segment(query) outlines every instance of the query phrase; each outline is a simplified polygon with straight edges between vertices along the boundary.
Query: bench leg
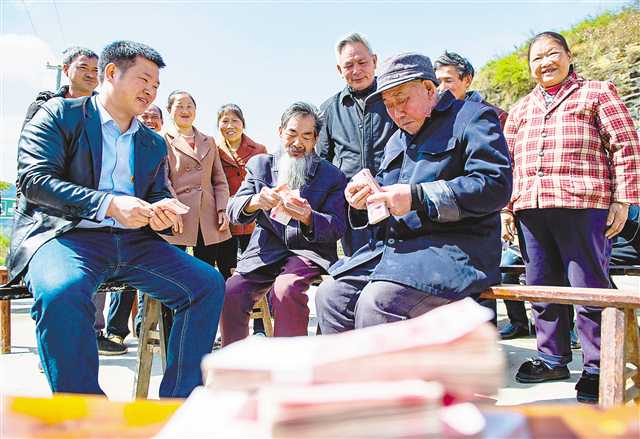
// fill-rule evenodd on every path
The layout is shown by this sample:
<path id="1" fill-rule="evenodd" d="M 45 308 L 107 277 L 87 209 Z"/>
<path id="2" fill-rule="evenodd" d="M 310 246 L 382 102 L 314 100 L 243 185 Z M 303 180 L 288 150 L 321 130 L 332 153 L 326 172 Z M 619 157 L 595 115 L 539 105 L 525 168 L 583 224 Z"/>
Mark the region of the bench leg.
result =
<path id="1" fill-rule="evenodd" d="M 640 339 L 638 322 L 635 309 L 625 309 L 626 326 L 625 337 L 625 363 L 629 363 L 636 367 L 634 372 L 630 367 L 629 372 L 632 385 L 625 393 L 624 403 L 633 401 L 640 406 Z M 625 377 L 627 376 L 625 372 Z"/>
<path id="2" fill-rule="evenodd" d="M 11 353 L 11 300 L 0 300 L 0 353 L 2 354 Z"/>
<path id="3" fill-rule="evenodd" d="M 625 311 L 620 309 L 610 307 L 604 309 L 602 313 L 601 340 L 600 369 L 599 400 L 600 407 L 609 408 L 622 404 L 624 400 L 625 384 L 624 376 L 625 364 L 625 345 L 624 341 L 626 324 L 625 320 Z"/>
<path id="4" fill-rule="evenodd" d="M 152 331 L 158 323 L 160 312 L 160 303 L 146 295 L 144 297 L 144 308 L 143 315 L 139 337 L 137 368 L 134 379 L 134 399 L 147 399 L 153 359 L 153 346 L 150 342 L 152 338 Z"/>

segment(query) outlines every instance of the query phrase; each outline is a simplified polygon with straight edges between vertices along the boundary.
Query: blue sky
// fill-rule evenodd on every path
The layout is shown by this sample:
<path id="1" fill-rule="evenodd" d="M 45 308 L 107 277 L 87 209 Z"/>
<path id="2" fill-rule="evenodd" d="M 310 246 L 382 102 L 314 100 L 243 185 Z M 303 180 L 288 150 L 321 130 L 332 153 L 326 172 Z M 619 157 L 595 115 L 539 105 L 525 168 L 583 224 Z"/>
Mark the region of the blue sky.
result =
<path id="1" fill-rule="evenodd" d="M 191 91 L 198 103 L 197 128 L 206 133 L 216 135 L 215 111 L 222 104 L 233 101 L 243 108 L 247 122 L 247 134 L 272 148 L 277 147 L 276 127 L 282 110 L 294 100 L 304 100 L 318 105 L 344 86 L 335 69 L 334 44 L 340 36 L 355 31 L 367 35 L 380 61 L 398 52 L 417 51 L 434 58 L 446 49 L 456 51 L 468 57 L 477 69 L 494 57 L 506 53 L 535 33 L 545 30 L 563 30 L 587 17 L 621 7 L 626 1 L 454 1 L 444 2 L 410 1 L 383 2 L 369 1 L 272 1 L 268 2 L 162 1 L 26 1 L 0 0 L 0 52 L 3 56 L 0 72 L 0 180 L 14 180 L 16 145 L 22 118 L 28 105 L 39 90 L 55 88 L 55 71 L 45 69 L 46 62 L 58 62 L 61 50 L 70 45 L 82 45 L 99 52 L 109 42 L 118 39 L 131 39 L 149 44 L 162 54 L 168 66 L 161 71 L 161 85 L 156 103 L 164 109 L 168 93 L 177 88 Z"/>

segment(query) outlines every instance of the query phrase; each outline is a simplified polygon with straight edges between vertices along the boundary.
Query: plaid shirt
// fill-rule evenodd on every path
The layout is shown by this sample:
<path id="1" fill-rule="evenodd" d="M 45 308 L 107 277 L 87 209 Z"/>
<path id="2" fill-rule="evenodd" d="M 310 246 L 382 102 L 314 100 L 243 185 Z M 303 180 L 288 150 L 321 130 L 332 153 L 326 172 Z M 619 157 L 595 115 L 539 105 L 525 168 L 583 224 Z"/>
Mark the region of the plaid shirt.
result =
<path id="1" fill-rule="evenodd" d="M 518 102 L 510 112 L 504 131 L 514 169 L 514 185 L 511 201 L 507 207 L 513 211 L 534 208 L 597 208 L 608 209 L 611 203 L 615 201 L 640 204 L 640 142 L 629 112 L 617 93 L 614 85 L 608 82 L 590 81 L 572 74 L 564 82 L 551 103 L 547 107 L 540 85 Z"/>

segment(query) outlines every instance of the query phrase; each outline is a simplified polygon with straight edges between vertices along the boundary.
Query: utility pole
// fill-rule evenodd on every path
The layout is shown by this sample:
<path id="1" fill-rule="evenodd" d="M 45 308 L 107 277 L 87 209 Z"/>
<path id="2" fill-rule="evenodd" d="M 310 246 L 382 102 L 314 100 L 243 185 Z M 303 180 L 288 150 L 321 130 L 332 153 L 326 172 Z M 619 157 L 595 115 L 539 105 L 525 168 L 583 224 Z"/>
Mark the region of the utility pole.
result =
<path id="1" fill-rule="evenodd" d="M 47 61 L 46 67 L 47 69 L 56 70 L 57 70 L 56 82 L 56 86 L 55 91 L 59 90 L 61 83 L 62 65 L 53 65 L 48 62 Z"/>

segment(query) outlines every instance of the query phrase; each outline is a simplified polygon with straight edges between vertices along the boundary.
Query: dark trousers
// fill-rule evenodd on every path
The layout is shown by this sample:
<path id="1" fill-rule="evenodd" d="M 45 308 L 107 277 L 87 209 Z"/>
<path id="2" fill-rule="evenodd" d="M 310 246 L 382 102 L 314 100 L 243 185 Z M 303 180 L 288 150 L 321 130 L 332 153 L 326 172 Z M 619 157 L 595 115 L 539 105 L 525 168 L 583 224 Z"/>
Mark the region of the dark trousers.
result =
<path id="1" fill-rule="evenodd" d="M 134 292 L 127 291 L 120 293 L 110 293 L 110 302 L 106 328 L 108 335 L 116 335 L 125 338 L 129 333 L 128 321 L 136 294 Z"/>
<path id="2" fill-rule="evenodd" d="M 570 209 L 551 208 L 525 210 L 517 212 L 520 247 L 526 268 L 526 285 L 542 285 L 605 288 L 610 288 L 608 269 L 611 245 L 609 240 L 605 237 L 607 209 Z M 564 366 L 572 360 L 569 332 L 571 322 L 569 305 L 542 303 L 532 303 L 537 333 L 537 343 L 540 358 L 551 367 Z M 582 346 L 584 369 L 590 373 L 599 373 L 600 357 L 600 342 L 601 308 L 582 306 L 575 306 L 576 316 L 576 327 Z"/>
<path id="3" fill-rule="evenodd" d="M 505 300 L 505 304 L 509 320 L 512 325 L 524 328 L 528 328 L 529 324 L 524 301 L 513 301 Z M 501 266 L 517 265 L 522 264 L 522 257 L 507 247 L 502 253 L 501 258 Z M 501 282 L 504 284 L 520 284 L 519 274 L 505 273 L 501 275 Z"/>
<path id="4" fill-rule="evenodd" d="M 216 267 L 224 277 L 225 281 L 231 276 L 231 269 L 236 267 L 237 263 L 237 242 L 232 238 L 215 244 L 205 245 L 203 237 L 199 229 L 197 243 L 192 249 L 195 257 Z M 182 250 L 186 250 L 186 246 L 176 246 Z"/>
<path id="5" fill-rule="evenodd" d="M 355 230 L 351 228 L 348 223 L 345 233 L 341 239 L 341 245 L 345 256 L 351 256 L 359 249 L 368 243 L 371 233 L 369 229 L 359 229 Z"/>
<path id="6" fill-rule="evenodd" d="M 294 255 L 282 261 L 268 265 L 250 273 L 244 274 L 236 273 L 227 280 L 225 297 L 221 321 L 222 345 L 225 346 L 248 337 L 249 315 L 256 302 L 270 290 L 274 321 L 274 336 L 300 336 L 307 335 L 309 315 L 307 291 L 312 281 L 320 276 L 325 271 L 313 262 L 300 256 Z"/>
<path id="7" fill-rule="evenodd" d="M 381 258 L 378 257 L 338 278 L 323 281 L 316 292 L 316 309 L 319 327 L 322 334 L 330 334 L 392 322 L 414 317 L 425 313 L 436 307 L 449 303 L 449 300 L 430 295 L 422 291 L 393 282 L 383 281 L 372 281 L 368 279 Z"/>

